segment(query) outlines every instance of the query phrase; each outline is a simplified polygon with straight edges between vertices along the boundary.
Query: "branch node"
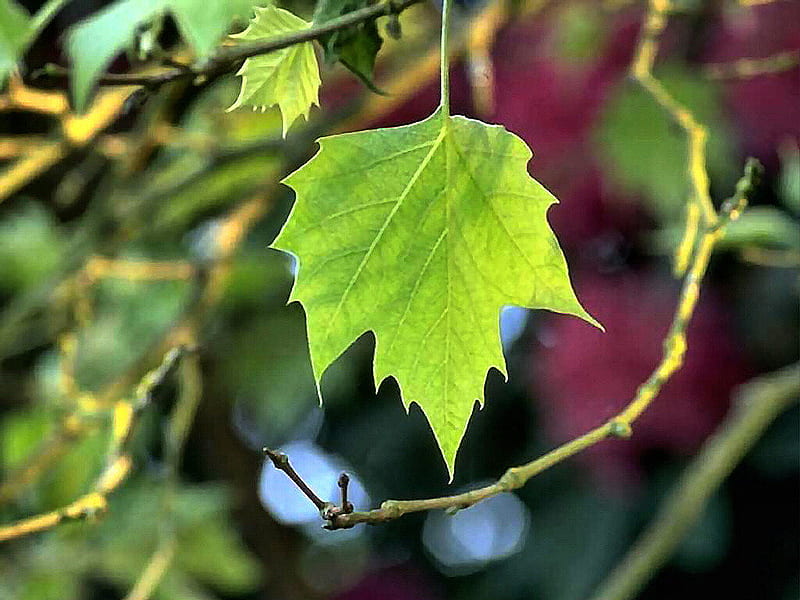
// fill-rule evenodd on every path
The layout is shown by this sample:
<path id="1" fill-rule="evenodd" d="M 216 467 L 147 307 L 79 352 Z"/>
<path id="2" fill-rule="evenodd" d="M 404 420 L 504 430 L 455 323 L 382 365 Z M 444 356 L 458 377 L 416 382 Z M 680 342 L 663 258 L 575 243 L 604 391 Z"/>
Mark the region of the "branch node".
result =
<path id="1" fill-rule="evenodd" d="M 512 467 L 507 470 L 498 482 L 499 486 L 506 491 L 510 491 L 522 487 L 526 480 L 521 477 L 516 467 Z"/>
<path id="2" fill-rule="evenodd" d="M 381 504 L 380 509 L 386 516 L 387 519 L 392 519 L 400 517 L 403 513 L 401 508 L 398 502 L 394 500 L 386 500 Z"/>
<path id="3" fill-rule="evenodd" d="M 449 516 L 455 516 L 459 512 L 472 506 L 472 503 L 462 503 L 448 507 L 444 509 L 445 514 Z"/>
<path id="4" fill-rule="evenodd" d="M 621 439 L 627 439 L 631 437 L 633 433 L 631 425 L 625 421 L 619 420 L 614 420 L 610 422 L 609 430 L 609 434 L 613 437 Z"/>
<path id="5" fill-rule="evenodd" d="M 264 447 L 262 451 L 272 462 L 275 467 L 280 470 L 286 470 L 289 465 L 289 461 L 288 456 L 282 453 L 274 451 L 268 448 Z"/>
<path id="6" fill-rule="evenodd" d="M 323 506 L 320 510 L 320 514 L 323 520 L 328 521 L 334 521 L 341 512 L 340 508 L 333 503 L 329 502 L 325 502 Z"/>

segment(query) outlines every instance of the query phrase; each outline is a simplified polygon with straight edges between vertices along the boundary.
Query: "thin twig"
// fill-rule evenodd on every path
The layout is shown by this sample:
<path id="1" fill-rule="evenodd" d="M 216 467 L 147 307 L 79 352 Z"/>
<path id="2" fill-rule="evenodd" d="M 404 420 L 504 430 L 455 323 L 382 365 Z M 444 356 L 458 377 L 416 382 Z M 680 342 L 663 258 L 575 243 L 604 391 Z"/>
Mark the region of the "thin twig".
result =
<path id="1" fill-rule="evenodd" d="M 680 103 L 653 74 L 653 68 L 659 48 L 660 37 L 666 27 L 671 6 L 670 0 L 650 0 L 648 9 L 630 72 L 632 78 L 670 115 L 686 134 L 687 146 L 687 171 L 692 189 L 683 240 L 678 246 L 675 258 L 675 274 L 680 277 L 685 273 L 689 263 L 694 241 L 697 237 L 701 219 L 705 226 L 712 226 L 716 219 L 716 213 L 710 196 L 708 172 L 706 166 L 706 153 L 708 130 L 687 107 Z M 697 208 L 690 208 L 693 203 Z"/>
<path id="2" fill-rule="evenodd" d="M 309 499 L 319 511 L 323 511 L 331 504 L 321 500 L 305 481 L 301 478 L 291 465 L 287 455 L 267 448 L 263 448 L 263 452 L 272 462 L 275 468 L 284 472 Z"/>
<path id="3" fill-rule="evenodd" d="M 146 600 L 152 596 L 161 582 L 174 557 L 178 541 L 174 521 L 174 504 L 179 482 L 179 471 L 182 454 L 202 393 L 202 380 L 199 357 L 194 353 L 183 358 L 179 367 L 180 391 L 176 404 L 164 433 L 166 477 L 162 500 L 161 522 L 159 529 L 159 541 L 146 567 L 124 600 Z"/>
<path id="4" fill-rule="evenodd" d="M 661 507 L 657 515 L 619 565 L 597 591 L 593 600 L 628 600 L 634 597 L 664 564 L 690 529 L 698 520 L 709 499 L 766 429 L 782 412 L 792 406 L 800 393 L 800 364 L 795 364 L 780 371 L 758 378 L 740 388 L 734 406 L 716 434 L 707 440 L 702 449 L 682 475 Z"/>
<path id="5" fill-rule="evenodd" d="M 338 483 L 341 492 L 340 501 L 340 506 L 345 513 L 349 513 L 353 511 L 354 507 L 348 500 L 348 493 L 349 477 L 346 473 L 342 473 L 339 478 Z"/>
<path id="6" fill-rule="evenodd" d="M 58 162 L 67 154 L 68 148 L 64 141 L 41 143 L 37 148 L 31 148 L 15 162 L 0 171 L 0 202 L 11 195 Z"/>
<path id="7" fill-rule="evenodd" d="M 788 50 L 765 57 L 756 58 L 746 57 L 723 63 L 710 63 L 703 66 L 703 72 L 709 78 L 717 80 L 742 79 L 751 78 L 764 75 L 776 74 L 791 70 L 800 65 L 800 50 Z"/>
<path id="8" fill-rule="evenodd" d="M 158 587 L 174 557 L 177 543 L 174 537 L 172 537 L 161 543 L 153 554 L 144 570 L 129 593 L 124 600 L 146 600 L 151 597 Z"/>

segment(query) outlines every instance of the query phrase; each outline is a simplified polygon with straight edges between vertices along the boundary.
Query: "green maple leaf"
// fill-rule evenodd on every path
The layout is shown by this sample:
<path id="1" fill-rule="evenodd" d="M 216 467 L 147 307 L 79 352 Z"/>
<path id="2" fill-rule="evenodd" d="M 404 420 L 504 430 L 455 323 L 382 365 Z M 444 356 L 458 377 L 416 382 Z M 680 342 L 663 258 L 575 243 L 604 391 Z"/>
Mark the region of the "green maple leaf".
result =
<path id="1" fill-rule="evenodd" d="M 599 326 L 578 302 L 570 283 L 564 257 L 545 217 L 549 206 L 558 201 L 526 172 L 532 153 L 523 141 L 503 128 L 460 117 L 449 117 L 440 109 L 427 119 L 409 126 L 322 137 L 318 154 L 284 181 L 297 193 L 297 202 L 274 246 L 297 255 L 301 266 L 290 300 L 300 300 L 306 311 L 311 360 L 316 379 L 364 331 L 373 330 L 376 337 L 374 372 L 376 382 L 393 375 L 401 389 L 404 406 L 416 401 L 426 413 L 450 473 L 475 400 L 483 401 L 485 375 L 492 366 L 506 374 L 499 332 L 499 311 L 506 305 L 540 308 L 578 316 Z"/>
<path id="2" fill-rule="evenodd" d="M 293 122 L 301 115 L 307 118 L 313 104 L 319 105 L 318 91 L 321 83 L 318 65 L 312 42 L 304 42 L 283 49 L 247 59 L 237 74 L 243 78 L 239 96 L 228 111 L 246 105 L 263 110 L 276 104 L 281 109 L 284 136 Z M 270 6 L 256 10 L 256 15 L 245 31 L 232 37 L 247 40 L 257 40 L 308 29 L 311 24 L 285 10 Z"/>

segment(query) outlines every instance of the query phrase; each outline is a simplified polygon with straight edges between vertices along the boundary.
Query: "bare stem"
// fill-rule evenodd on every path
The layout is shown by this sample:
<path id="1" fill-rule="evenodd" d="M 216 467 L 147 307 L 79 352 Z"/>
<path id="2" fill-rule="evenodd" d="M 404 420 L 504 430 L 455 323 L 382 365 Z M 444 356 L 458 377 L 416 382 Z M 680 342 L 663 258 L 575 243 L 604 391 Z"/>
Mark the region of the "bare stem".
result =
<path id="1" fill-rule="evenodd" d="M 323 511 L 330 505 L 318 497 L 315 492 L 311 489 L 294 469 L 291 465 L 287 455 L 264 447 L 262 451 L 272 462 L 276 469 L 283 471 L 308 498 L 315 506 L 318 510 Z"/>
<path id="2" fill-rule="evenodd" d="M 348 500 L 348 493 L 349 477 L 346 473 L 342 473 L 339 478 L 338 485 L 341 491 L 341 495 L 340 506 L 344 513 L 348 513 L 352 512 L 354 507 Z"/>
<path id="3" fill-rule="evenodd" d="M 449 62 L 449 36 L 451 16 L 450 17 L 452 0 L 443 0 L 442 5 L 440 53 L 440 85 L 441 89 L 440 100 L 440 107 L 445 117 L 449 117 L 450 113 L 450 85 Z"/>
<path id="4" fill-rule="evenodd" d="M 631 67 L 631 76 L 685 132 L 687 144 L 687 171 L 692 190 L 689 202 L 696 207 L 689 213 L 682 241 L 679 245 L 675 258 L 675 271 L 678 276 L 684 275 L 700 224 L 697 213 L 702 217 L 702 223 L 707 227 L 713 226 L 717 217 L 711 198 L 708 172 L 706 166 L 706 153 L 708 130 L 687 107 L 680 103 L 653 74 L 653 67 L 658 53 L 660 37 L 666 26 L 671 5 L 670 0 L 650 0 L 634 58 Z"/>

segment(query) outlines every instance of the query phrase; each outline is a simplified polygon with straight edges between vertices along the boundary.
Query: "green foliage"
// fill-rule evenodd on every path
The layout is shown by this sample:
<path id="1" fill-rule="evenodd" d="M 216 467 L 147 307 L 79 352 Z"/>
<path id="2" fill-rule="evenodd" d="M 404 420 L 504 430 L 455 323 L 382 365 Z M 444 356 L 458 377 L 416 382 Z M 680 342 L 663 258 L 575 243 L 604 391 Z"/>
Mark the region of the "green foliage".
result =
<path id="1" fill-rule="evenodd" d="M 72 445 L 51 471 L 39 480 L 37 485 L 27 493 L 24 499 L 32 510 L 51 510 L 67 504 L 86 492 L 101 470 L 104 458 L 103 454 L 108 444 L 108 431 L 100 427 Z M 0 467 L 6 474 L 23 464 L 25 460 L 34 454 L 43 441 L 54 435 L 54 422 L 57 411 L 40 405 L 10 414 L 0 422 Z"/>
<path id="2" fill-rule="evenodd" d="M 42 439 L 46 439 L 52 433 L 53 425 L 51 421 L 52 417 L 46 410 L 40 409 L 36 410 L 19 411 L 5 416 L 0 426 L 2 433 L 0 437 L 0 465 L 6 473 L 22 465 L 24 461 L 36 448 Z"/>
<path id="3" fill-rule="evenodd" d="M 275 145 L 270 152 L 262 145 L 279 138 L 281 129 L 280 114 L 257 114 L 245 111 L 228 114 L 224 110 L 229 105 L 238 85 L 230 78 L 210 86 L 181 119 L 181 129 L 188 138 L 201 142 L 187 146 L 167 149 L 158 155 L 148 167 L 143 178 L 134 182 L 125 189 L 124 196 L 132 202 L 143 199 L 152 206 L 151 223 L 151 234 L 167 231 L 181 231 L 213 211 L 219 211 L 252 194 L 268 178 L 277 178 L 280 167 L 280 158 L 275 155 Z"/>
<path id="4" fill-rule="evenodd" d="M 0 291 L 10 293 L 26 289 L 40 282 L 54 270 L 60 262 L 63 245 L 62 237 L 52 216 L 39 205 L 34 203 L 29 203 L 8 214 L 0 222 Z"/>
<path id="5" fill-rule="evenodd" d="M 163 534 L 160 519 L 165 499 L 163 482 L 141 479 L 128 485 L 115 495 L 111 510 L 102 522 L 69 525 L 43 535 L 37 545 L 19 551 L 14 569 L 4 574 L 0 564 L 0 598 L 28 598 L 40 600 L 68 600 L 80 598 L 81 581 L 86 577 L 100 577 L 124 589 L 130 589 L 141 574 Z M 258 582 L 258 564 L 244 548 L 225 513 L 231 508 L 228 496 L 218 485 L 181 486 L 169 504 L 177 543 L 174 561 L 154 596 L 158 599 L 184 598 L 188 600 L 215 598 L 201 586 L 206 585 L 227 594 L 249 593 Z M 86 535 L 91 527 L 91 536 Z"/>
<path id="6" fill-rule="evenodd" d="M 311 106 L 319 104 L 318 91 L 321 83 L 316 56 L 311 42 L 305 42 L 263 55 L 247 59 L 237 74 L 243 78 L 240 94 L 229 111 L 245 105 L 264 111 L 269 107 L 277 105 L 282 113 L 284 137 L 293 122 L 301 115 L 308 118 Z M 310 24 L 285 10 L 270 6 L 262 9 L 256 9 L 256 15 L 245 31 L 232 37 L 243 40 L 253 41 L 308 29 Z"/>
<path id="7" fill-rule="evenodd" d="M 95 303 L 93 318 L 88 326 L 80 330 L 76 371 L 76 376 L 82 388 L 96 390 L 113 380 L 132 366 L 150 344 L 157 341 L 161 332 L 177 319 L 183 305 L 188 301 L 189 289 L 184 281 L 137 282 L 120 279 L 105 279 L 94 287 Z M 147 306 L 147 310 L 142 310 L 142 306 Z"/>
<path id="8" fill-rule="evenodd" d="M 579 304 L 571 287 L 563 255 L 546 221 L 547 208 L 557 200 L 525 171 L 532 153 L 520 139 L 501 128 L 461 117 L 449 117 L 440 110 L 424 121 L 405 126 L 321 138 L 319 154 L 284 181 L 297 192 L 298 201 L 275 246 L 298 255 L 301 269 L 291 298 L 302 302 L 307 312 L 310 353 L 316 379 L 363 331 L 374 330 L 377 340 L 374 372 L 376 382 L 393 375 L 401 387 L 404 405 L 416 401 L 426 412 L 450 472 L 476 398 L 482 402 L 484 381 L 488 368 L 505 369 L 498 329 L 499 310 L 507 304 L 548 309 L 594 321 Z"/>
<path id="9" fill-rule="evenodd" d="M 97 149 L 71 147 L 68 158 L 23 193 L 35 194 L 68 172 L 76 191 L 39 205 L 12 199 L 0 220 L 0 295 L 25 304 L 26 352 L 10 350 L 4 363 L 8 409 L 0 422 L 0 470 L 4 479 L 54 438 L 60 418 L 71 412 L 87 428 L 57 451 L 58 456 L 0 508 L 3 524 L 70 503 L 90 490 L 109 458 L 111 418 L 105 393 L 127 402 L 134 387 L 128 384 L 163 345 L 191 339 L 203 353 L 190 369 L 177 366 L 176 381 L 193 381 L 174 398 L 172 376 L 157 387 L 124 444 L 134 470 L 109 497 L 109 514 L 16 540 L 0 556 L 0 599 L 70 600 L 93 594 L 123 596 L 148 570 L 156 550 L 175 547 L 152 598 L 192 600 L 255 595 L 259 567 L 239 540 L 233 526 L 251 527 L 257 514 L 255 494 L 248 494 L 244 525 L 230 518 L 228 497 L 217 484 L 190 485 L 184 480 L 214 477 L 216 462 L 206 464 L 208 447 L 235 462 L 241 451 L 317 432 L 318 418 L 310 419 L 323 372 L 329 417 L 322 434 L 326 451 L 354 461 L 360 480 L 379 498 L 439 494 L 426 480 L 425 431 L 413 432 L 414 420 L 397 427 L 397 405 L 385 405 L 387 388 L 375 398 L 361 371 L 371 347 L 365 331 L 375 334 L 374 381 L 395 377 L 406 409 L 414 401 L 425 409 L 451 476 L 462 436 L 490 369 L 507 370 L 498 334 L 498 313 L 508 303 L 572 314 L 597 325 L 574 296 L 561 250 L 545 218 L 555 198 L 526 173 L 531 150 L 503 128 L 449 115 L 446 79 L 440 112 L 409 126 L 323 138 L 319 154 L 287 179 L 298 197 L 292 218 L 275 244 L 300 257 L 293 305 L 284 306 L 295 266 L 288 255 L 266 249 L 289 209 L 288 190 L 275 191 L 278 175 L 307 150 L 303 135 L 287 143 L 276 138 L 318 102 L 320 76 L 312 41 L 246 60 L 234 106 L 279 107 L 267 115 L 222 112 L 234 96 L 234 77 L 194 88 L 201 78 L 159 91 L 98 139 Z M 456 597 L 539 596 L 560 600 L 585 597 L 638 524 L 630 505 L 613 504 L 572 482 L 555 485 L 550 473 L 540 488 L 527 488 L 535 535 L 486 577 L 446 583 Z M 72 88 L 79 109 L 85 108 L 98 78 L 117 54 L 127 49 L 152 51 L 163 19 L 173 19 L 200 72 L 235 19 L 250 16 L 249 0 L 112 0 L 106 8 L 73 29 L 67 41 L 76 72 Z M 617 168 L 619 186 L 648 197 L 671 232 L 687 194 L 684 136 L 653 102 L 635 89 L 616 96 L 601 132 L 606 159 Z M 355 555 L 345 546 L 307 545 L 290 534 L 266 541 L 272 556 L 285 556 L 289 573 L 321 595 L 338 596 L 348 577 L 366 574 L 368 540 Z M 606 40 L 597 6 L 582 1 L 558 7 L 551 48 L 562 62 L 590 64 Z M 373 20 L 319 38 L 328 62 L 340 61 L 369 86 L 381 40 Z M 724 244 L 798 248 L 799 227 L 781 211 L 763 207 L 750 211 L 728 229 Z M 727 154 L 713 88 L 677 70 L 666 83 L 711 129 L 712 175 L 717 186 Z M 478 477 L 542 447 L 533 428 L 522 427 L 487 453 L 480 438 L 459 459 Z M 678 556 L 688 569 L 707 566 L 724 556 L 727 530 L 724 508 L 715 505 Z M 0 77 L 17 62 L 38 27 L 12 0 L 0 0 Z M 272 5 L 258 11 L 238 40 L 264 41 L 307 30 L 309 23 Z M 76 267 L 93 254 L 111 260 L 180 260 L 180 272 L 142 264 L 141 274 L 61 267 L 59 281 L 49 278 L 65 257 Z M 492 384 L 492 395 L 507 396 L 489 419 L 490 438 L 512 419 L 524 425 L 529 416 L 519 390 Z M 313 18 L 316 26 L 372 4 L 371 0 L 320 0 Z M 800 206 L 797 152 L 785 160 L 781 193 L 788 208 Z M 182 470 L 183 430 L 202 394 L 189 391 L 203 381 L 203 406 Z M 232 416 L 231 435 L 206 437 L 227 416 Z M 253 486 L 249 466 L 230 481 L 241 489 Z M 323 554 L 335 555 L 345 569 L 333 568 Z M 411 527 L 409 547 L 420 545 Z M 486 539 L 503 530 L 485 527 Z"/>
<path id="10" fill-rule="evenodd" d="M 559 8 L 554 35 L 554 47 L 559 58 L 566 62 L 581 64 L 589 64 L 602 50 L 602 46 L 606 40 L 607 32 L 603 25 L 602 7 L 594 3 L 566 3 Z"/>
<path id="11" fill-rule="evenodd" d="M 736 246 L 755 245 L 781 249 L 800 249 L 800 224 L 788 214 L 773 207 L 760 206 L 750 208 L 727 227 L 722 244 L 728 246 Z"/>
<path id="12" fill-rule="evenodd" d="M 15 0 L 0 0 L 0 86 L 4 81 L 7 75 L 15 66 L 28 41 L 30 18 L 23 8 L 19 6 Z"/>
<path id="13" fill-rule="evenodd" d="M 780 152 L 781 163 L 780 182 L 780 196 L 785 206 L 794 214 L 800 216 L 800 150 L 796 143 L 787 142 Z"/>
<path id="14" fill-rule="evenodd" d="M 233 21 L 246 22 L 252 15 L 253 7 L 265 3 L 255 0 L 163 0 L 174 17 L 183 36 L 199 57 L 207 57 L 213 53 L 222 37 L 227 33 Z"/>
<path id="15" fill-rule="evenodd" d="M 275 171 L 277 165 L 275 159 L 265 153 L 254 153 L 214 165 L 211 159 L 193 154 L 186 154 L 161 167 L 156 175 L 158 186 L 153 188 L 153 194 L 168 196 L 169 202 L 158 206 L 158 228 L 179 228 L 184 226 L 199 214 L 224 207 L 234 199 L 240 198 L 254 190 L 262 180 L 263 175 Z M 176 186 L 176 181 L 182 184 Z"/>
<path id="16" fill-rule="evenodd" d="M 596 135 L 599 156 L 606 160 L 607 172 L 624 192 L 642 195 L 660 221 L 675 222 L 681 219 L 690 188 L 686 173 L 687 154 L 685 134 L 648 93 L 633 83 L 624 81 L 606 105 Z M 708 168 L 712 180 L 727 188 L 731 187 L 736 175 L 732 168 L 731 134 L 724 121 L 722 108 L 714 82 L 677 67 L 667 67 L 658 77 L 677 100 L 689 108 L 700 122 L 708 127 Z"/>
<path id="17" fill-rule="evenodd" d="M 373 74 L 376 57 L 382 45 L 382 40 L 378 32 L 377 25 L 373 19 L 364 23 L 342 30 L 333 33 L 320 39 L 325 52 L 326 60 L 331 63 L 339 61 L 362 80 L 373 91 L 378 91 L 373 82 Z M 316 6 L 313 21 L 314 25 L 320 25 L 351 12 L 371 5 L 373 2 L 369 0 L 319 0 Z"/>
<path id="18" fill-rule="evenodd" d="M 157 0 L 124 0 L 112 4 L 76 26 L 70 31 L 67 42 L 67 50 L 73 68 L 71 87 L 76 110 L 80 112 L 87 108 L 94 84 L 115 56 L 131 44 L 135 33 L 139 28 L 160 13 L 164 6 Z"/>
<path id="19" fill-rule="evenodd" d="M 249 16 L 250 2 L 243 0 L 209 0 L 202 2 L 195 0 L 122 0 L 114 3 L 72 28 L 68 36 L 67 49 L 73 68 L 71 86 L 76 109 L 80 111 L 86 110 L 94 84 L 116 55 L 132 45 L 136 33 L 156 18 L 170 13 L 175 19 L 182 35 L 199 57 L 207 57 L 216 47 L 220 39 L 229 29 L 234 20 L 241 20 Z"/>

